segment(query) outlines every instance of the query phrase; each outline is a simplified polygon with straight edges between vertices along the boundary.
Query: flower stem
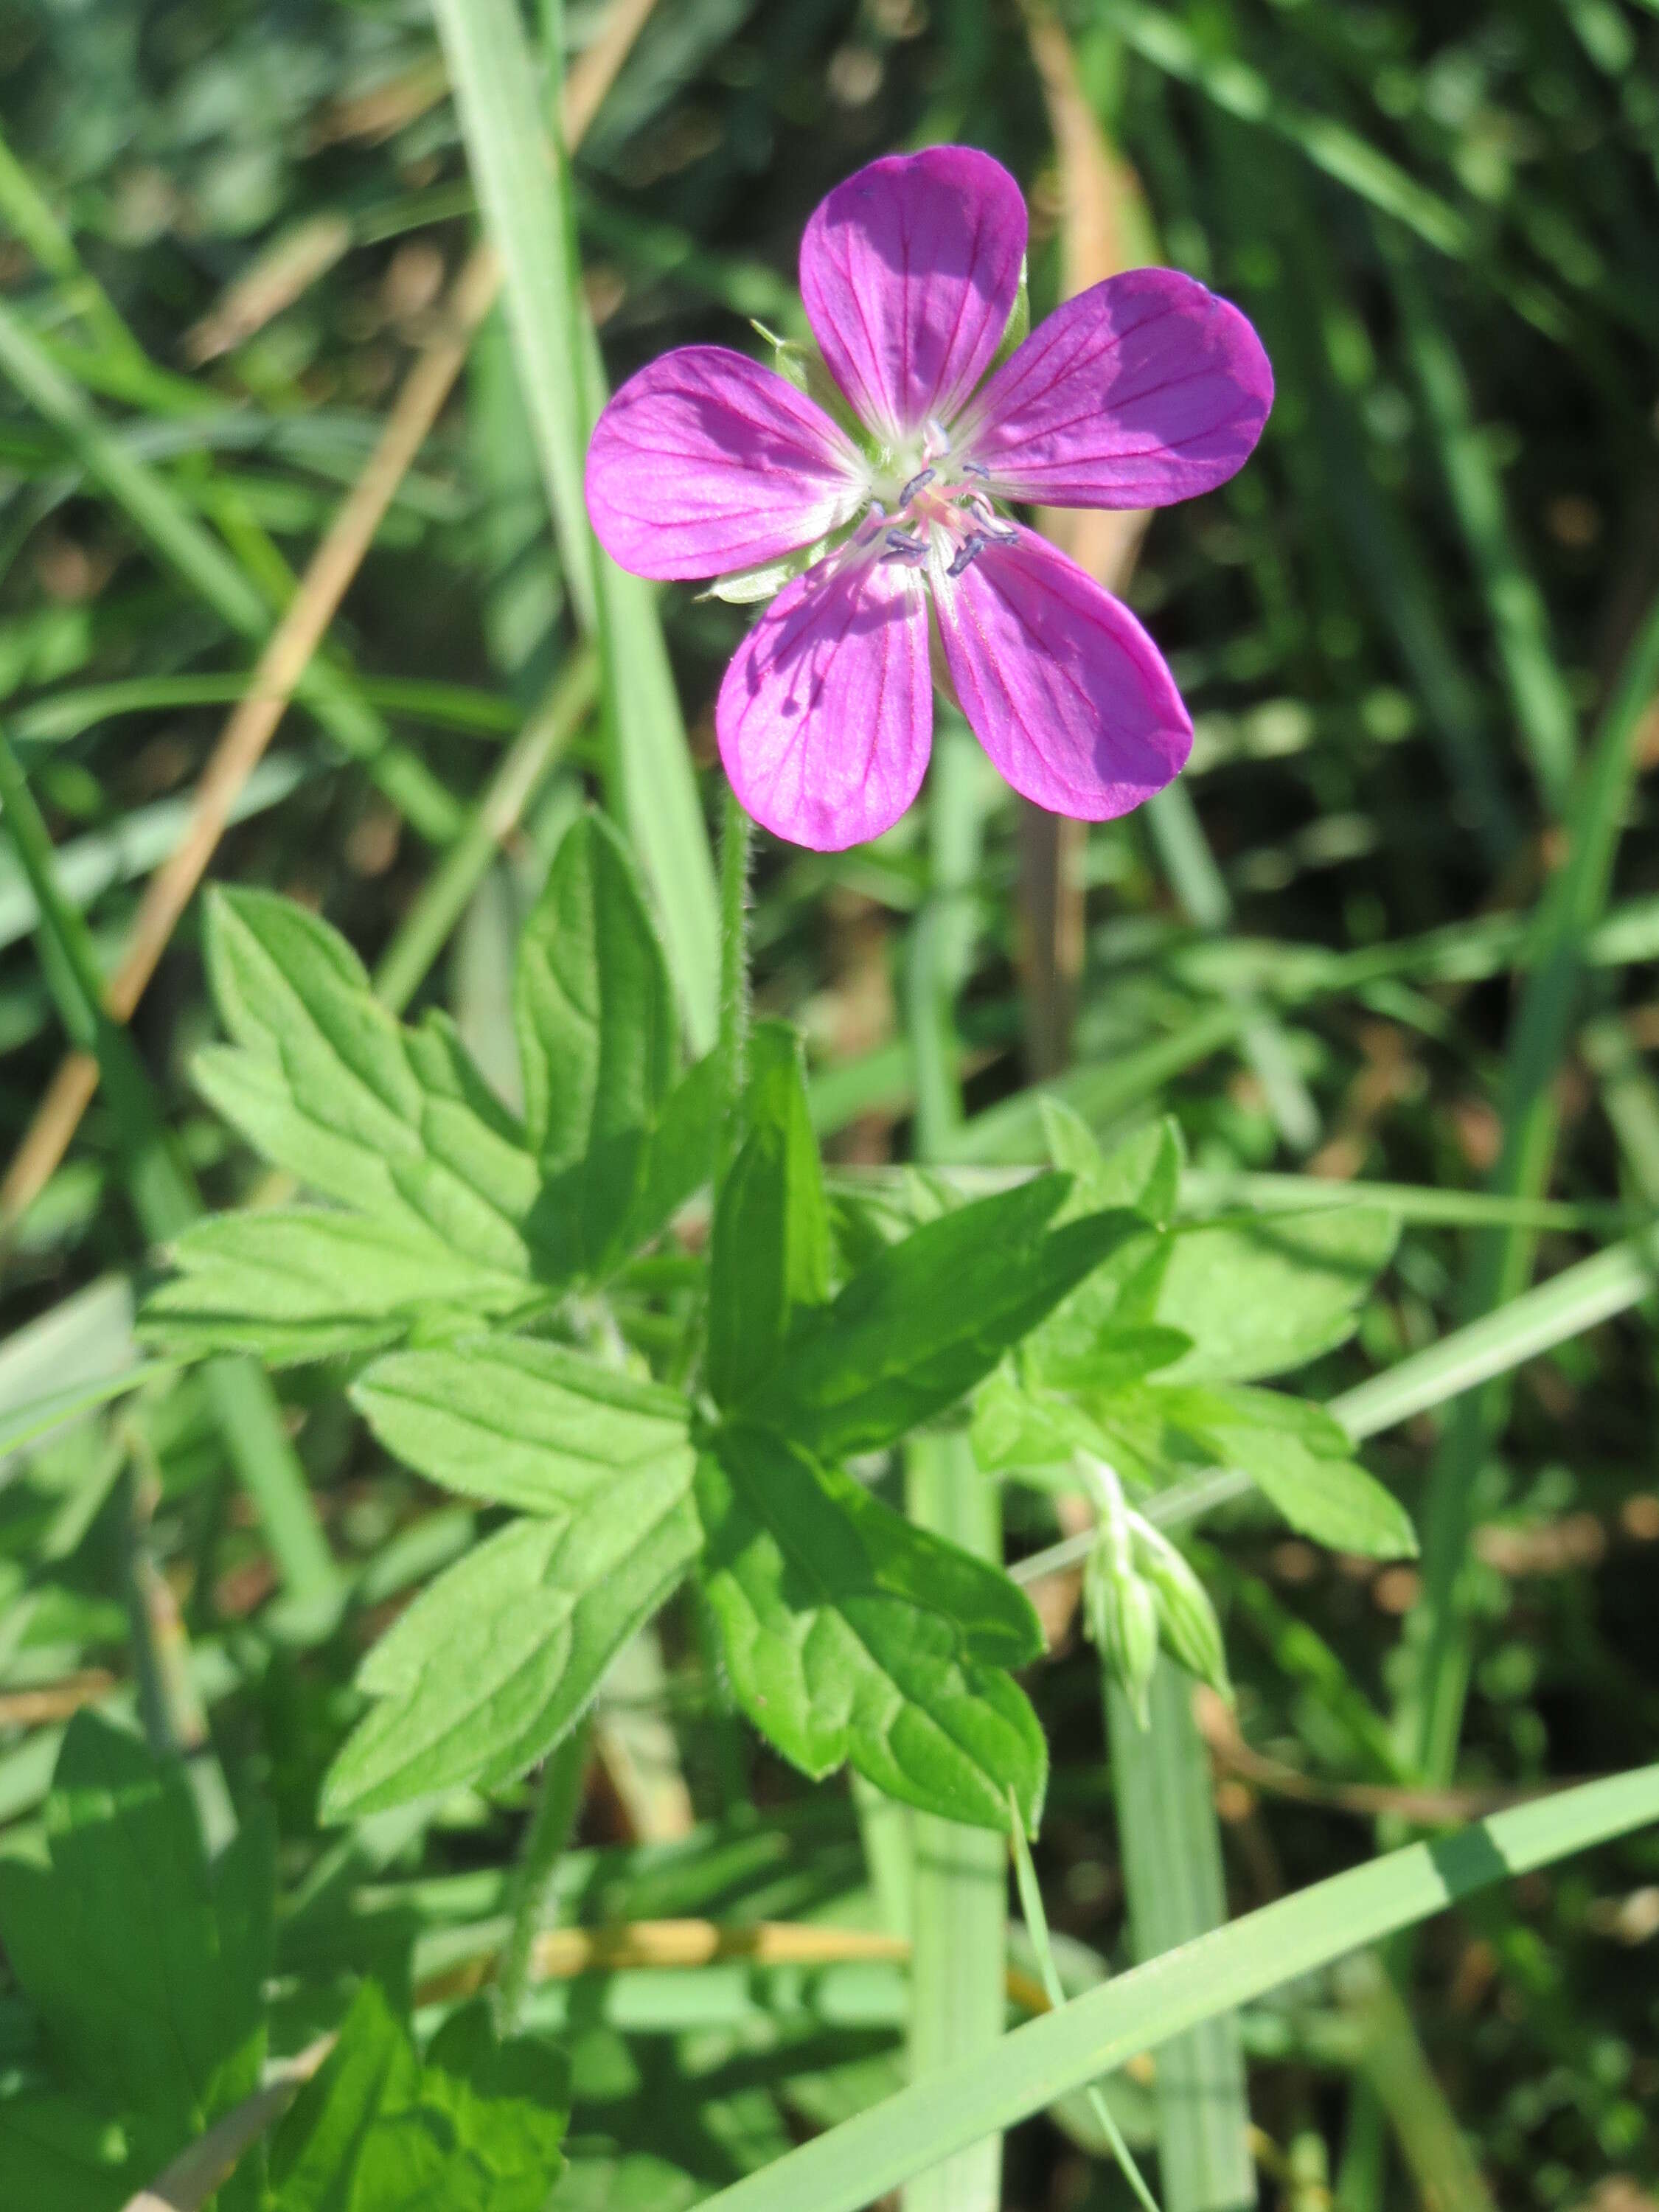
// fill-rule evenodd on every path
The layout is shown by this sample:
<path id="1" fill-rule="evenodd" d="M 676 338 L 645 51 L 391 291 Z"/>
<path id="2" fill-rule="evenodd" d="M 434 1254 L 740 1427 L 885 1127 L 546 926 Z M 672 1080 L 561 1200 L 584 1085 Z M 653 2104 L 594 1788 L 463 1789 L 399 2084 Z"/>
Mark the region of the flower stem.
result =
<path id="1" fill-rule="evenodd" d="M 750 1014 L 750 980 L 748 954 L 748 895 L 752 836 L 751 821 L 729 786 L 726 789 L 720 860 L 720 968 L 717 1048 L 720 1073 L 721 1106 L 716 1143 L 715 1188 L 720 1188 L 736 1145 L 738 1111 L 746 1078 L 747 1043 Z"/>
<path id="2" fill-rule="evenodd" d="M 556 1746 L 547 1759 L 512 1882 L 510 1925 L 500 1957 L 494 1991 L 494 2008 L 497 2037 L 503 2040 L 516 2031 L 531 1981 L 536 1939 L 548 1917 L 557 1864 L 567 1846 L 580 1804 L 588 1749 L 588 1724 L 585 1719 Z"/>

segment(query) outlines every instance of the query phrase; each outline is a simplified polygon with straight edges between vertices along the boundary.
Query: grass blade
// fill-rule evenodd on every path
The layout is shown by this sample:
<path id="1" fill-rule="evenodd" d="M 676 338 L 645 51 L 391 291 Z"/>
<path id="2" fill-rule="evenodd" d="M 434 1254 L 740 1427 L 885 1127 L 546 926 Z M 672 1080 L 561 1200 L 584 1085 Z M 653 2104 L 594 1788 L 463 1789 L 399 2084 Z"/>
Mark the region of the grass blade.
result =
<path id="1" fill-rule="evenodd" d="M 1295 1893 L 1191 1942 L 1015 2031 L 989 2051 L 910 2087 L 708 2200 L 709 2212 L 856 2212 L 887 2190 L 992 2129 L 1005 2129 L 1065 2094 L 1188 2028 L 1440 1911 L 1467 1895 L 1659 1820 L 1659 1765 L 1651 1765 L 1498 1814 L 1441 1839 L 1407 1846 Z"/>
<path id="2" fill-rule="evenodd" d="M 714 1041 L 718 931 L 714 866 L 652 589 L 619 569 L 597 548 L 587 523 L 582 487 L 586 441 L 603 389 L 582 290 L 567 168 L 560 149 L 550 146 L 535 94 L 540 76 L 512 0 L 437 0 L 436 12 L 483 217 L 501 260 L 506 312 L 568 587 L 580 618 L 599 644 L 611 734 L 613 796 L 643 859 L 659 902 L 692 1049 L 700 1054 Z"/>
<path id="3" fill-rule="evenodd" d="M 1112 1773 L 1134 1956 L 1143 1965 L 1224 1923 L 1226 1911 L 1219 1838 L 1207 1754 L 1192 1713 L 1193 1680 L 1168 1657 L 1160 1657 L 1150 1688 L 1148 1726 L 1139 1726 L 1127 1698 L 1103 1668 Z M 1162 2045 L 1157 2077 L 1161 2193 L 1167 2212 L 1225 2212 L 1256 2203 L 1257 2185 L 1249 2146 L 1249 2118 L 1244 2063 L 1236 2013 L 1218 2013 Z"/>

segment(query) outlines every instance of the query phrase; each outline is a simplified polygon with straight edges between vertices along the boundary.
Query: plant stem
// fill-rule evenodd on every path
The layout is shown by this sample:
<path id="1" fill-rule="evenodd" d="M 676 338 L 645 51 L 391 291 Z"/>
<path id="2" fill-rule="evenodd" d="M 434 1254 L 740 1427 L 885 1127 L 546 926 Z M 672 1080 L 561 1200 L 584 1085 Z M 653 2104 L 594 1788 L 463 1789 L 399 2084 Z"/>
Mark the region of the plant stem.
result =
<path id="1" fill-rule="evenodd" d="M 717 1051 L 719 1055 L 722 1110 L 719 1118 L 715 1170 L 716 1188 L 722 1183 L 737 1144 L 739 1111 L 746 1079 L 750 990 L 748 957 L 748 896 L 753 825 L 729 784 L 725 790 L 720 886 L 720 953 Z"/>
<path id="2" fill-rule="evenodd" d="M 1005 2021 L 1006 1846 L 997 1833 L 918 1813 L 911 1820 L 913 1942 L 909 2057 L 915 2081 L 983 2051 L 1001 2038 Z M 963 1123 L 955 1001 L 970 965 L 975 922 L 973 889 L 980 861 L 981 815 L 975 790 L 979 764 L 966 732 L 945 730 L 934 754 L 929 814 L 932 874 L 928 898 L 911 933 L 906 975 L 907 1025 L 918 1070 L 915 1150 L 923 1159 L 937 1157 Z M 999 1493 L 979 1471 L 965 1432 L 915 1438 L 906 1451 L 906 1505 L 913 1521 L 985 1559 L 1000 1559 L 1001 1535 Z M 904 2212 L 993 2212 L 1000 2197 L 1001 2138 L 994 2133 L 910 2180 L 903 2192 Z"/>
<path id="3" fill-rule="evenodd" d="M 548 1917 L 557 1865 L 568 1845 L 580 1805 L 588 1753 L 588 1724 L 585 1719 L 556 1747 L 546 1761 L 513 1878 L 509 1929 L 501 1954 L 494 1991 L 494 2008 L 497 2036 L 503 2040 L 516 2030 L 531 1981 L 536 1939 Z"/>

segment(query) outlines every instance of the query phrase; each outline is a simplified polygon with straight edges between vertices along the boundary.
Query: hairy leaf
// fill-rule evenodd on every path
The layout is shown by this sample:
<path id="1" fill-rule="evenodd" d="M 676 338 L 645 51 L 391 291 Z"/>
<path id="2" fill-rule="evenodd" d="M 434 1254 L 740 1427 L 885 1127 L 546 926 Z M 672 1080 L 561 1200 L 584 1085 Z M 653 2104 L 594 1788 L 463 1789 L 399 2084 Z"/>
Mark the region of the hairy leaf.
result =
<path id="1" fill-rule="evenodd" d="M 562 1347 L 532 1340 L 498 1337 L 462 1343 L 452 1348 L 398 1352 L 377 1361 L 359 1380 L 351 1395 L 381 1443 L 406 1464 L 450 1490 L 539 1514 L 567 1513 L 610 1492 L 620 1478 L 654 1468 L 684 1490 L 691 1480 L 687 1401 L 672 1390 L 621 1376 Z"/>
<path id="2" fill-rule="evenodd" d="M 336 1820 L 471 1783 L 488 1787 L 510 1780 L 546 1753 L 579 1718 L 617 1650 L 664 1601 L 696 1555 L 700 1531 L 690 1497 L 691 1460 L 683 1455 L 608 1479 L 571 1510 L 512 1522 L 438 1577 L 368 1656 L 358 1684 L 379 1700 L 337 1759 L 324 1789 L 323 1817 Z"/>
<path id="3" fill-rule="evenodd" d="M 481 2001 L 454 2015 L 434 2039 L 424 2066 L 375 1984 L 367 1981 L 359 1991 L 327 2062 L 287 2113 L 272 2146 L 270 2212 L 542 2212 L 562 2164 L 568 2098 L 562 2062 L 551 2048 L 527 2038 L 497 2043 Z"/>
<path id="4" fill-rule="evenodd" d="M 751 1075 L 745 1106 L 750 1129 L 718 1196 L 712 1237 L 708 1369 L 710 1391 L 721 1406 L 734 1405 L 769 1373 L 797 1316 L 825 1303 L 829 1291 L 830 1227 L 817 1141 L 811 1127 L 797 1041 L 793 1031 L 768 1024 L 751 1039 Z"/>
<path id="5" fill-rule="evenodd" d="M 1066 1176 L 1049 1174 L 948 1213 L 872 1257 L 823 1312 L 809 1318 L 741 1407 L 744 1419 L 776 1429 L 826 1462 L 893 1442 L 959 1399 L 1127 1236 L 1142 1226 L 1135 1217 L 1117 1212 L 1049 1227 L 1070 1187 Z"/>
<path id="6" fill-rule="evenodd" d="M 727 1430 L 697 1462 L 696 1498 L 707 1546 L 703 1571 L 736 1695 L 757 1727 L 806 1774 L 822 1778 L 846 1760 L 890 1796 L 948 1818 L 1004 1830 L 1011 1789 L 1028 1827 L 1037 1820 L 1046 1778 L 1046 1747 L 1035 1715 L 1005 1668 L 1024 1663 L 1041 1650 L 1041 1631 L 1027 1600 L 1000 1571 L 901 1519 L 848 1478 L 765 1432 Z"/>
<path id="7" fill-rule="evenodd" d="M 524 1279 L 497 1273 L 398 1223 L 319 1208 L 292 1208 L 212 1216 L 191 1227 L 171 1249 L 178 1272 L 151 1291 L 141 1313 L 140 1333 L 146 1340 L 179 1352 L 249 1351 L 277 1366 L 376 1348 L 396 1340 L 428 1315 L 459 1315 L 462 1328 L 475 1329 L 482 1319 L 514 1311 L 533 1295 Z"/>
<path id="8" fill-rule="evenodd" d="M 1171 1240 L 1152 1317 L 1159 1323 L 1184 1330 L 1194 1340 L 1193 1348 L 1168 1371 L 1170 1381 L 1245 1382 L 1298 1367 L 1352 1334 L 1357 1308 L 1393 1251 L 1398 1231 L 1397 1218 L 1382 1209 L 1356 1206 L 1254 1217 L 1177 1231 Z"/>
<path id="9" fill-rule="evenodd" d="M 549 1171 L 572 1166 L 601 1144 L 653 1122 L 673 1080 L 676 1029 L 667 966 L 629 855 L 617 832 L 601 815 L 589 812 L 566 832 L 542 896 L 524 925 L 514 982 L 514 1009 L 530 1140 Z"/>

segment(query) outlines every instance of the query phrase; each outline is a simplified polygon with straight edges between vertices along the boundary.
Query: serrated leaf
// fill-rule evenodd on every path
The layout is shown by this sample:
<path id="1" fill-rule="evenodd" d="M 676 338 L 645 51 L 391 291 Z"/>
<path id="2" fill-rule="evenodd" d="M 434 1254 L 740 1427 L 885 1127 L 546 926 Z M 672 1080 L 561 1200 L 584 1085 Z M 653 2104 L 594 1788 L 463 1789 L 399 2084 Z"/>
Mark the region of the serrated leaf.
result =
<path id="1" fill-rule="evenodd" d="M 568 1514 L 636 1471 L 678 1468 L 679 1488 L 690 1487 L 691 1460 L 685 1399 L 670 1389 L 624 1376 L 553 1344 L 502 1337 L 440 1349 L 398 1352 L 377 1361 L 355 1384 L 351 1397 L 383 1445 L 407 1465 L 449 1490 L 538 1514 Z"/>
<path id="2" fill-rule="evenodd" d="M 1160 1393 L 1169 1417 L 1200 1443 L 1212 1465 L 1238 1468 L 1247 1474 L 1294 1528 L 1331 1548 L 1386 1559 L 1414 1555 L 1419 1547 L 1410 1518 L 1396 1498 L 1352 1459 L 1352 1446 L 1344 1431 L 1321 1407 L 1280 1392 L 1237 1387 L 1219 1389 L 1179 1389 Z"/>
<path id="3" fill-rule="evenodd" d="M 1347 1339 L 1355 1326 L 1356 1310 L 1393 1251 L 1398 1231 L 1397 1218 L 1380 1209 L 1358 1206 L 1257 1216 L 1175 1231 L 1156 1299 L 1154 1317 L 1159 1323 L 1182 1329 L 1193 1339 L 1193 1349 L 1167 1372 L 1169 1381 L 1244 1382 L 1294 1369 Z"/>
<path id="4" fill-rule="evenodd" d="M 823 1304 L 828 1295 L 830 1248 L 829 1222 L 817 1146 L 808 1109 L 798 1041 L 792 1030 L 768 1024 L 751 1038 L 751 1076 L 744 1107 L 749 1129 L 717 1199 L 711 1243 L 708 1373 L 710 1391 L 721 1407 L 733 1406 L 768 1372 L 799 1316 Z"/>
<path id="5" fill-rule="evenodd" d="M 1166 1226 L 1173 1216 L 1179 1192 L 1182 1152 L 1178 1126 L 1169 1117 L 1142 1128 L 1106 1155 L 1081 1115 L 1062 1100 L 1050 1093 L 1041 1097 L 1040 1109 L 1048 1154 L 1055 1167 L 1073 1175 L 1073 1210 L 1107 1211 L 1121 1207 L 1139 1213 L 1154 1226 Z"/>
<path id="6" fill-rule="evenodd" d="M 674 1081 L 676 1029 L 668 969 L 631 859 L 615 830 L 598 813 L 587 813 L 573 824 L 558 849 L 545 889 L 524 925 L 514 980 L 514 1011 L 530 1142 L 549 1172 L 570 1167 L 607 1141 L 652 1126 Z"/>
<path id="7" fill-rule="evenodd" d="M 426 1316 L 459 1314 L 461 1327 L 476 1330 L 480 1321 L 514 1311 L 532 1297 L 532 1286 L 520 1277 L 494 1273 L 404 1224 L 319 1208 L 285 1208 L 210 1217 L 185 1231 L 171 1249 L 177 1272 L 147 1297 L 138 1323 L 142 1338 L 181 1353 L 246 1350 L 277 1366 L 379 1348 L 398 1339 Z"/>
<path id="8" fill-rule="evenodd" d="M 362 968 L 344 940 L 316 917 L 269 893 L 216 891 L 209 903 L 207 940 L 216 1002 L 235 1044 L 200 1054 L 194 1072 L 203 1095 L 270 1160 L 342 1204 L 426 1235 L 436 1244 L 502 1273 L 557 1275 L 556 1257 L 532 1250 L 529 1220 L 541 1183 L 520 1125 L 488 1090 L 447 1021 L 435 1015 L 419 1029 L 405 1029 L 374 999 Z"/>
<path id="9" fill-rule="evenodd" d="M 1068 1177 L 1049 1174 L 947 1213 L 874 1256 L 820 1314 L 809 1316 L 742 1408 L 744 1419 L 777 1429 L 827 1462 L 895 1441 L 963 1395 L 1140 1223 L 1125 1214 L 1086 1218 L 1052 1230 L 1049 1224 L 1070 1188 Z"/>
<path id="10" fill-rule="evenodd" d="M 990 1376 L 975 1395 L 971 1431 L 972 1447 L 979 1467 L 988 1473 L 1053 1467 L 1067 1468 L 1079 1450 L 1103 1455 L 1105 1449 L 1099 1431 L 1067 1396 L 1040 1388 L 1026 1388 L 1012 1375 L 1000 1372 Z"/>
<path id="11" fill-rule="evenodd" d="M 574 1271 L 592 1280 L 602 1279 L 626 1258 L 658 1235 L 680 1206 L 708 1177 L 720 1100 L 718 1071 L 711 1054 L 695 1065 L 668 1095 L 654 1127 L 629 1128 L 597 1139 L 585 1158 L 550 1177 L 531 1218 L 538 1241 L 570 1257 Z"/>
<path id="12" fill-rule="evenodd" d="M 141 1741 L 94 1714 L 82 1712 L 64 1735 L 45 1813 L 51 1863 L 0 1863 L 0 1933 L 16 1983 L 42 2022 L 55 2069 L 65 2085 L 120 2118 L 134 2166 L 153 2173 L 225 2109 L 257 2087 L 265 2042 L 261 1986 L 270 1962 L 273 1886 L 271 1830 L 257 1812 L 210 1872 L 182 1770 L 159 1765 Z"/>
<path id="13" fill-rule="evenodd" d="M 331 1767 L 324 1790 L 323 1817 L 335 1821 L 468 1784 L 494 1787 L 515 1777 L 550 1749 L 579 1718 L 618 1649 L 665 1601 L 696 1556 L 701 1534 L 690 1497 L 691 1461 L 685 1454 L 608 1480 L 570 1511 L 512 1522 L 438 1578 L 399 1619 L 363 1662 L 358 1686 L 379 1699 Z"/>
<path id="14" fill-rule="evenodd" d="M 542 2212 L 562 2165 L 567 2094 L 562 2063 L 552 2049 L 528 2038 L 496 2044 L 481 2002 L 455 2015 L 435 2037 L 424 2067 L 418 2062 L 409 2034 L 371 1981 L 358 1991 L 332 2053 L 283 2119 L 272 2148 L 270 2212 Z"/>
<path id="15" fill-rule="evenodd" d="M 1027 1600 L 1000 1571 L 901 1519 L 842 1474 L 815 1464 L 805 1451 L 758 1431 L 726 1430 L 697 1462 L 696 1498 L 706 1542 L 704 1583 L 720 1628 L 733 1691 L 754 1724 L 804 1772 L 819 1778 L 847 1761 L 890 1796 L 947 1818 L 1006 1831 L 1010 1789 L 1028 1827 L 1036 1826 L 1046 1779 L 1046 1745 L 1034 1714 L 1005 1668 L 1023 1664 L 1041 1649 L 1041 1631 Z"/>

